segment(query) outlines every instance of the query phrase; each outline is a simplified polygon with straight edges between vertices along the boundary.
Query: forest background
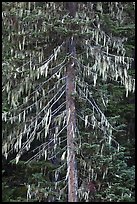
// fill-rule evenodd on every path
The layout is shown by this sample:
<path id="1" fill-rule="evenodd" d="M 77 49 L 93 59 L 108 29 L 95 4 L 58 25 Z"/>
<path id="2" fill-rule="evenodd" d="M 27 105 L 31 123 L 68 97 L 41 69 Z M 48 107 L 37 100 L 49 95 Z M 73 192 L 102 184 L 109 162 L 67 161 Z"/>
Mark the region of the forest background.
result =
<path id="1" fill-rule="evenodd" d="M 75 102 L 77 114 L 76 129 L 76 138 L 75 142 L 78 180 L 78 201 L 97 202 L 120 202 L 124 201 L 131 202 L 135 202 L 135 102 L 134 89 L 135 67 L 134 60 L 135 38 L 135 2 L 77 2 L 76 11 L 72 10 L 70 15 L 68 6 L 63 2 L 2 2 L 2 8 L 2 121 L 3 144 L 2 149 L 3 153 L 2 166 L 2 202 L 19 202 L 58 202 L 56 201 L 66 202 L 68 198 L 68 184 L 67 149 L 67 137 L 66 130 L 67 126 L 66 101 L 65 88 L 67 67 L 75 63 L 76 68 L 76 92 L 72 93 L 72 98 Z M 71 55 L 67 48 L 72 36 L 75 40 L 76 55 Z M 97 66 L 100 60 L 101 65 Z M 70 62 L 70 58 L 75 61 Z M 115 70 L 111 70 L 112 65 Z"/>

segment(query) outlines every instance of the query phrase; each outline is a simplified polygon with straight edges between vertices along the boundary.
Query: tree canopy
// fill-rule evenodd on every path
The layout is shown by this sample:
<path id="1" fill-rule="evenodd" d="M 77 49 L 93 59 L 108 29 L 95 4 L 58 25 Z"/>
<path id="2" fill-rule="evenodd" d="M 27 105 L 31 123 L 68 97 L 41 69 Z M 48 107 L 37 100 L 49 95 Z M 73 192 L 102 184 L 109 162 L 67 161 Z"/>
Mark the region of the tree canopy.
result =
<path id="1" fill-rule="evenodd" d="M 26 201 L 44 200 L 49 202 L 54 201 L 66 201 L 68 192 L 67 187 L 70 169 L 70 157 L 69 153 L 72 149 L 73 142 L 73 155 L 76 159 L 76 163 L 74 168 L 77 172 L 77 192 L 79 201 L 99 201 L 103 202 L 108 201 L 134 201 L 134 163 L 130 166 L 127 161 L 131 157 L 131 153 L 127 154 L 134 147 L 134 135 L 130 136 L 134 131 L 133 123 L 134 119 L 134 102 L 129 102 L 134 99 L 135 84 L 134 73 L 134 58 L 133 54 L 134 46 L 134 35 L 135 27 L 134 16 L 135 2 L 73 2 L 73 6 L 70 9 L 70 2 L 2 2 L 2 50 L 3 54 L 2 59 L 2 95 L 2 116 L 3 134 L 2 138 L 3 142 L 2 151 L 5 158 L 20 168 L 25 165 L 26 173 L 26 180 L 24 185 L 27 193 Z M 33 171 L 32 177 L 28 174 Z M 68 95 L 68 89 L 70 85 L 70 92 Z M 67 140 L 72 136 L 71 140 Z M 130 116 L 131 120 L 127 117 Z"/>

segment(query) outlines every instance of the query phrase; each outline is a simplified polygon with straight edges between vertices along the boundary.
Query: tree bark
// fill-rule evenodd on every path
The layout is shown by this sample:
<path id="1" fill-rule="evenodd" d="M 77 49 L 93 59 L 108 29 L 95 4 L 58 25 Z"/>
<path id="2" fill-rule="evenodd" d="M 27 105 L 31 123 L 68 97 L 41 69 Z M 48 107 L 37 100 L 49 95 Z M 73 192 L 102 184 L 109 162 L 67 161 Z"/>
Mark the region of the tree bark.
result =
<path id="1" fill-rule="evenodd" d="M 75 61 L 74 57 L 76 56 L 76 52 L 75 43 L 73 36 L 71 36 L 68 41 L 68 43 L 67 45 L 69 54 L 71 54 L 71 58 L 69 62 L 68 61 L 67 70 L 66 89 L 66 101 L 67 121 L 67 165 L 68 185 L 68 202 L 77 202 L 78 200 L 77 195 L 78 185 L 77 170 L 75 154 L 75 147 L 76 127 L 76 118 L 75 101 L 73 97 L 73 93 L 75 93 Z M 75 12 L 76 14 L 75 7 L 76 9 L 75 3 L 77 2 L 66 2 L 69 4 L 68 9 L 69 7 L 69 12 L 71 17 L 74 17 Z"/>

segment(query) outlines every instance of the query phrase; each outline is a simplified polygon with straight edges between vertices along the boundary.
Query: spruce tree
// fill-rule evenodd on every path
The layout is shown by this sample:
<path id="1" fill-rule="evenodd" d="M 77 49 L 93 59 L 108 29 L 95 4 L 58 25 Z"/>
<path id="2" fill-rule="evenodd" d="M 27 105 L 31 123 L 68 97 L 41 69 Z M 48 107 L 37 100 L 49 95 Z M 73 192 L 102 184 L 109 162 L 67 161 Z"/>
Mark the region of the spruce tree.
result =
<path id="1" fill-rule="evenodd" d="M 96 180 L 98 175 L 94 170 L 96 165 L 95 160 L 101 162 L 101 158 L 105 157 L 109 161 L 112 152 L 119 152 L 120 145 L 113 136 L 113 131 L 118 131 L 110 122 L 103 112 L 107 107 L 107 92 L 99 91 L 104 85 L 109 83 L 113 80 L 125 87 L 127 98 L 129 93 L 135 91 L 135 80 L 128 73 L 134 58 L 126 56 L 126 51 L 124 44 L 128 39 L 118 35 L 112 22 L 115 22 L 117 29 L 124 24 L 125 9 L 128 3 L 116 2 L 9 2 L 3 2 L 2 15 L 3 20 L 2 24 L 3 52 L 2 64 L 3 84 L 3 111 L 2 115 L 3 125 L 3 144 L 2 151 L 6 159 L 11 154 L 15 155 L 15 161 L 17 165 L 24 153 L 28 152 L 28 158 L 25 163 L 42 160 L 53 162 L 59 166 L 55 171 L 55 189 L 59 194 L 55 196 L 60 200 L 64 193 L 68 194 L 68 202 L 75 202 L 79 200 L 90 201 L 91 198 L 94 199 L 95 187 L 91 180 Z M 103 179 L 107 176 L 108 168 L 108 164 L 102 166 Z M 93 150 L 91 155 L 84 154 L 88 148 Z M 65 173 L 60 182 L 59 175 L 65 169 Z M 80 181 L 81 174 L 85 175 L 85 181 Z M 31 192 L 29 188 L 28 193 L 28 201 L 31 197 Z M 65 186 L 67 180 L 68 192 Z M 131 8 L 135 4 L 131 2 Z M 101 94 L 99 100 L 97 94 Z M 98 184 L 98 189 L 100 188 L 100 184 Z M 64 186 L 60 185 L 61 181 Z"/>

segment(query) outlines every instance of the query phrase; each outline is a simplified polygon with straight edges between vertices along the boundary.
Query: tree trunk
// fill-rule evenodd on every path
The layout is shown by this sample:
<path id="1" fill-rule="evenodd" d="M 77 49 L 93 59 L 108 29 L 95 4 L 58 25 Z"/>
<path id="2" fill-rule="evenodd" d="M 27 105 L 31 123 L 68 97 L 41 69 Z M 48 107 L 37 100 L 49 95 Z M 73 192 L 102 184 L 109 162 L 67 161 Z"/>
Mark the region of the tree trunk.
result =
<path id="1" fill-rule="evenodd" d="M 77 179 L 77 170 L 75 154 L 75 146 L 76 126 L 76 117 L 75 102 L 73 97 L 73 93 L 75 93 L 75 59 L 72 57 L 75 57 L 76 53 L 75 42 L 73 36 L 69 38 L 68 43 L 67 45 L 69 54 L 72 56 L 67 66 L 67 70 L 66 89 L 66 101 L 67 121 L 67 165 L 68 185 L 68 202 L 76 202 L 78 201 L 77 196 L 78 183 Z M 68 7 L 70 15 L 73 17 L 74 17 L 74 13 L 76 13 L 75 8 L 76 8 L 75 5 L 76 2 L 66 2 L 70 5 Z M 74 11 L 73 12 L 73 13 L 70 12 Z"/>

